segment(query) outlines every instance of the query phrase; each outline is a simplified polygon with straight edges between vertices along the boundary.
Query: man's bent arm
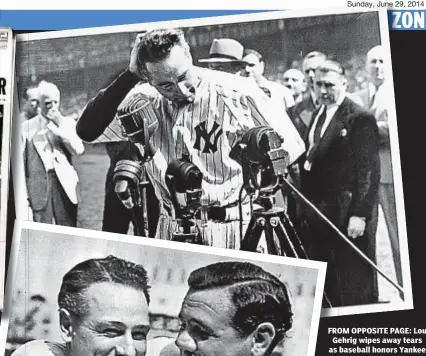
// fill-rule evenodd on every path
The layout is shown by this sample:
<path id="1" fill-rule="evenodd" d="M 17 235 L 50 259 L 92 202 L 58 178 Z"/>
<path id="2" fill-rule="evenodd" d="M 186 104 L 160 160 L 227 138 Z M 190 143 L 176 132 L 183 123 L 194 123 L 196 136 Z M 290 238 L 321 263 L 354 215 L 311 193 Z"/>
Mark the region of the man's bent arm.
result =
<path id="1" fill-rule="evenodd" d="M 140 80 L 138 76 L 134 74 L 128 69 L 127 69 L 119 75 L 108 87 L 101 89 L 99 93 L 87 103 L 77 123 L 76 129 L 78 135 L 83 141 L 92 142 L 100 136 L 114 119 L 118 107 L 128 93 Z"/>
<path id="2" fill-rule="evenodd" d="M 357 168 L 356 186 L 355 186 L 352 216 L 368 218 L 372 206 L 376 203 L 378 186 L 380 178 L 380 169 L 378 149 L 378 128 L 374 117 L 367 114 L 359 117 L 355 121 L 353 129 L 352 147 Z"/>

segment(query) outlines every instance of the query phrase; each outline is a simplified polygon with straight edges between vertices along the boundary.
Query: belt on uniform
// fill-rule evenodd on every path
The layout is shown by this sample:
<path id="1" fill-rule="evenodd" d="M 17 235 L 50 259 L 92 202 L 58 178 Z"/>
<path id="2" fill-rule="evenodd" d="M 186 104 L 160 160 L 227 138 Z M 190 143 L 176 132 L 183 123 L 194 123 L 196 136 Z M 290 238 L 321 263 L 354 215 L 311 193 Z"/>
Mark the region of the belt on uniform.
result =
<path id="1" fill-rule="evenodd" d="M 207 219 L 212 221 L 219 222 L 225 222 L 226 220 L 227 213 L 227 209 L 234 208 L 238 206 L 238 202 L 225 206 L 216 206 L 204 207 L 205 210 L 206 208 L 207 214 L 205 215 Z M 163 207 L 169 216 L 172 216 L 171 209 L 168 205 L 163 202 Z M 202 219 L 201 213 L 200 209 L 195 215 L 196 220 L 197 219 Z"/>

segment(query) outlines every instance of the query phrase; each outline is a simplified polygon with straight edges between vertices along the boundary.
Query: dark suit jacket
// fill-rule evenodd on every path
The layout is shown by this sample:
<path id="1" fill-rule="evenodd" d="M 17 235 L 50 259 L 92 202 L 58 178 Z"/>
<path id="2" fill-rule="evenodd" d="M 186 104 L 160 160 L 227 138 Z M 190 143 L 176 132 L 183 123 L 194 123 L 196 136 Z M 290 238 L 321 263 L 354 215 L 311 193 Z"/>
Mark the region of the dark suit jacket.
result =
<path id="1" fill-rule="evenodd" d="M 381 106 L 376 108 L 372 113 L 373 113 L 377 121 L 381 123 L 379 130 L 380 141 L 379 150 L 380 159 L 381 165 L 381 183 L 393 183 L 393 176 L 391 158 L 390 138 L 389 134 L 388 117 L 387 108 Z M 368 109 L 370 104 L 370 93 L 368 88 L 366 88 L 354 93 L 359 97 L 363 104 L 364 108 Z"/>
<path id="2" fill-rule="evenodd" d="M 342 228 L 348 217 L 354 216 L 370 218 L 372 210 L 377 204 L 378 188 L 380 177 L 380 166 L 378 150 L 378 128 L 374 116 L 346 97 L 335 114 L 320 142 L 319 150 L 309 172 L 305 170 L 302 162 L 301 169 L 302 188 L 305 194 L 314 201 L 328 202 L 336 208 L 329 211 L 330 218 Z M 312 119 L 309 128 L 304 135 L 305 143 L 309 148 L 308 133 L 312 126 Z"/>
<path id="3" fill-rule="evenodd" d="M 305 93 L 302 101 L 293 106 L 289 108 L 287 112 L 291 120 L 295 126 L 302 138 L 305 137 L 307 129 L 310 125 L 312 119 L 312 115 L 316 108 L 312 99 L 312 97 L 309 93 Z"/>
<path id="4" fill-rule="evenodd" d="M 46 206 L 48 197 L 48 178 L 42 161 L 32 141 L 28 141 L 26 144 L 24 154 L 24 165 L 26 181 L 30 206 L 32 210 L 37 211 L 42 210 Z"/>
<path id="5" fill-rule="evenodd" d="M 49 195 L 48 192 L 49 188 L 48 176 L 46 172 L 42 161 L 33 142 L 31 141 L 27 141 L 25 146 L 24 155 L 24 167 L 26 180 L 26 184 L 30 206 L 33 211 L 39 211 L 45 208 L 47 204 Z M 64 153 L 66 156 L 69 163 L 71 164 L 71 156 L 64 147 Z"/>
<path id="6" fill-rule="evenodd" d="M 346 235 L 349 218 L 353 216 L 366 217 L 366 226 L 363 236 L 353 240 L 354 244 L 374 262 L 376 261 L 376 248 L 375 239 L 377 224 L 378 191 L 380 176 L 380 165 L 378 151 L 378 129 L 375 117 L 350 99 L 345 98 L 335 114 L 321 140 L 318 153 L 312 163 L 311 171 L 306 171 L 301 163 L 302 192 Z M 333 306 L 358 305 L 377 302 L 378 295 L 377 274 L 366 262 L 359 257 L 351 247 L 310 210 L 306 209 L 305 217 L 308 222 L 315 260 L 316 259 L 328 262 L 326 288 L 326 292 Z M 308 142 L 306 133 L 304 142 Z"/>

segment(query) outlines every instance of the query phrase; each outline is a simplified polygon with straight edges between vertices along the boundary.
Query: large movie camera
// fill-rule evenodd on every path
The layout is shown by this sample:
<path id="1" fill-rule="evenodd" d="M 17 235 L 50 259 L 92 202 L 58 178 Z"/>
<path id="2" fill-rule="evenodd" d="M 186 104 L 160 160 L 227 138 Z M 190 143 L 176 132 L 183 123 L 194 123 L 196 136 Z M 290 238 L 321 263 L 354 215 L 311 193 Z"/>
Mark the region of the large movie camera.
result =
<path id="1" fill-rule="evenodd" d="M 189 159 L 189 155 L 183 155 L 181 159 L 173 160 L 168 166 L 165 179 L 170 192 L 179 226 L 173 235 L 172 240 L 177 241 L 195 244 L 204 244 L 200 233 L 196 224 L 196 216 L 201 207 L 201 202 L 202 190 L 201 188 L 203 176 L 200 170 Z"/>
<path id="2" fill-rule="evenodd" d="M 257 251 L 260 239 L 263 233 L 265 234 L 266 244 L 270 254 L 307 258 L 305 250 L 284 208 L 275 207 L 276 193 L 280 191 L 284 194 L 285 182 L 289 160 L 289 154 L 282 148 L 283 138 L 271 128 L 266 126 L 252 128 L 247 131 L 231 150 L 230 157 L 242 165 L 243 175 L 243 187 L 247 193 L 253 196 L 257 196 L 254 202 L 262 208 L 254 210 L 246 232 L 241 244 L 241 249 L 247 251 Z"/>
<path id="3" fill-rule="evenodd" d="M 259 198 L 268 196 L 271 189 L 274 193 L 281 188 L 282 184 L 281 178 L 286 175 L 289 162 L 288 154 L 282 147 L 283 139 L 272 128 L 265 126 L 249 129 L 231 150 L 230 157 L 242 165 L 243 175 L 243 186 L 247 193 L 251 194 L 258 190 L 260 194 Z M 266 199 L 263 203 L 267 204 L 272 201 Z"/>

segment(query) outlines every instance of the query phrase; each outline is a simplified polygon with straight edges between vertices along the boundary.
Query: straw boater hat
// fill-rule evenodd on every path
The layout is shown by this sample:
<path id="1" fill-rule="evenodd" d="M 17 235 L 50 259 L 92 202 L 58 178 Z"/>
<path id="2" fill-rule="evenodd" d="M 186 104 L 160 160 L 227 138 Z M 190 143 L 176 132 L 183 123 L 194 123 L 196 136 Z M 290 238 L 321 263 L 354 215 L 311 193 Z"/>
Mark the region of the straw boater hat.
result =
<path id="1" fill-rule="evenodd" d="M 214 39 L 210 48 L 209 54 L 209 58 L 204 59 L 200 59 L 199 62 L 204 63 L 246 63 L 242 60 L 243 56 L 244 47 L 237 41 L 233 39 L 225 38 L 220 39 Z"/>

